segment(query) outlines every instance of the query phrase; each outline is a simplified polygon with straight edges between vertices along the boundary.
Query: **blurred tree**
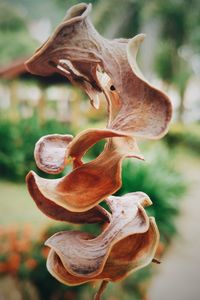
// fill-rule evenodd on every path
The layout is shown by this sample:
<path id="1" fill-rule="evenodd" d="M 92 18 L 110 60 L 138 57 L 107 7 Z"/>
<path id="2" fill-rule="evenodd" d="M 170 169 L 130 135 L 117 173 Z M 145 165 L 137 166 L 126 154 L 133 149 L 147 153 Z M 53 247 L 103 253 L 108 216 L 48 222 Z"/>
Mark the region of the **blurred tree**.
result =
<path id="1" fill-rule="evenodd" d="M 122 2 L 121 0 L 114 0 L 110 1 L 102 0 L 97 0 L 94 8 L 93 17 L 94 23 L 98 30 L 106 36 L 110 38 L 119 37 L 129 38 L 134 36 L 138 32 L 140 23 L 140 14 L 142 1 L 135 0 L 137 1 L 126 0 Z"/>
<path id="2" fill-rule="evenodd" d="M 151 17 L 157 17 L 161 19 L 160 42 L 158 46 L 155 64 L 155 70 L 161 79 L 168 84 L 174 84 L 178 90 L 180 96 L 180 100 L 178 112 L 178 120 L 182 123 L 184 115 L 184 108 L 185 92 L 187 85 L 187 83 L 192 73 L 192 67 L 189 60 L 186 60 L 181 54 L 181 50 L 183 47 L 187 48 L 193 48 L 193 52 L 198 43 L 198 38 L 193 39 L 193 32 L 196 32 L 197 28 L 200 28 L 199 19 L 200 21 L 200 2 L 196 0 L 175 0 L 163 1 L 153 0 L 149 6 L 149 9 Z M 199 48 L 200 46 L 200 38 L 199 40 Z"/>
<path id="3" fill-rule="evenodd" d="M 0 65 L 4 65 L 13 60 L 31 54 L 36 47 L 36 42 L 31 39 L 28 30 L 26 20 L 22 14 L 13 6 L 4 3 L 0 5 L 0 54 L 1 52 L 0 61 Z"/>
<path id="4" fill-rule="evenodd" d="M 186 87 L 187 87 L 187 83 L 192 73 L 192 70 L 190 66 L 187 61 L 182 58 L 178 53 L 178 49 L 175 48 L 171 40 L 167 40 L 169 41 L 164 41 L 159 44 L 157 51 L 155 63 L 155 70 L 159 77 L 164 81 L 166 89 L 167 89 L 169 85 L 175 85 L 179 93 L 180 99 L 178 110 L 178 121 L 183 122 L 185 108 L 184 104 Z"/>

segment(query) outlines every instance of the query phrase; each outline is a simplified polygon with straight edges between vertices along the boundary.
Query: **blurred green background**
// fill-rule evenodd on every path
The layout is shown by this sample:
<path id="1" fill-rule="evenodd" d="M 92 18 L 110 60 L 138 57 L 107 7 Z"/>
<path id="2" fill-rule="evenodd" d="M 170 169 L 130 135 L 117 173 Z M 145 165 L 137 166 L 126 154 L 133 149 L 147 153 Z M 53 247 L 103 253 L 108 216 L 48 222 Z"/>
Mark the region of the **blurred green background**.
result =
<path id="1" fill-rule="evenodd" d="M 170 96 L 174 110 L 173 118 L 168 135 L 160 141 L 149 141 L 139 140 L 140 148 L 146 159 L 145 163 L 127 159 L 123 164 L 123 187 L 116 193 L 120 195 L 132 191 L 143 191 L 149 195 L 154 204 L 147 212 L 155 217 L 162 235 L 157 255 L 163 262 L 158 266 L 150 266 L 132 275 L 121 283 L 109 285 L 103 297 L 110 300 L 180 300 L 199 300 L 200 288 L 195 275 L 198 271 L 200 239 L 200 231 L 198 223 L 200 184 L 200 89 L 200 2 L 196 0 L 148 0 L 92 0 L 93 6 L 92 19 L 99 32 L 108 38 L 123 37 L 131 37 L 138 33 L 146 33 L 146 38 L 141 48 L 138 59 L 141 69 L 149 81 L 157 87 L 163 90 Z M 58 230 L 78 227 L 54 222 L 39 212 L 28 194 L 24 181 L 25 176 L 30 169 L 37 170 L 33 157 L 34 145 L 41 136 L 51 133 L 70 133 L 75 135 L 82 130 L 91 127 L 104 127 L 106 118 L 105 102 L 101 104 L 99 111 L 95 111 L 90 105 L 86 95 L 59 76 L 53 76 L 49 78 L 41 78 L 27 73 L 23 63 L 48 37 L 70 6 L 82 1 L 48 0 L 8 0 L 0 2 L 0 300 L 84 300 L 91 299 L 97 286 L 88 284 L 78 287 L 67 287 L 57 282 L 47 271 L 45 266 L 48 249 L 43 246 L 44 240 Z M 102 150 L 103 143 L 98 143 L 87 153 L 86 160 L 94 159 Z M 82 230 L 98 233 L 100 228 L 96 225 L 82 226 Z"/>

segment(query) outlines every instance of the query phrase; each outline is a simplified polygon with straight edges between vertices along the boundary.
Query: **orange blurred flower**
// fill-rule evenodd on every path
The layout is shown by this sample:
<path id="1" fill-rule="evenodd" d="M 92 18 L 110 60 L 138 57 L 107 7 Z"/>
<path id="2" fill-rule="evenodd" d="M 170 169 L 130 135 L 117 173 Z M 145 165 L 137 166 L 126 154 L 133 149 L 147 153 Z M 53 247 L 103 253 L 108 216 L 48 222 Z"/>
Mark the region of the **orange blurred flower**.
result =
<path id="1" fill-rule="evenodd" d="M 30 250 L 30 246 L 31 246 L 29 241 L 25 240 L 19 240 L 18 242 L 17 240 L 16 247 L 16 251 L 21 252 L 19 253 L 23 252 L 21 253 L 28 252 Z"/>
<path id="2" fill-rule="evenodd" d="M 37 265 L 38 264 L 36 260 L 32 258 L 28 259 L 27 259 L 25 263 L 26 267 L 29 269 L 34 269 Z"/>
<path id="3" fill-rule="evenodd" d="M 41 251 L 43 257 L 46 258 L 47 258 L 47 257 L 49 253 L 49 251 L 50 249 L 46 247 L 44 247 Z"/>
<path id="4" fill-rule="evenodd" d="M 8 271 L 8 263 L 6 262 L 0 262 L 0 273 L 3 273 Z"/>
<path id="5" fill-rule="evenodd" d="M 15 253 L 11 253 L 8 259 L 9 269 L 10 272 L 13 273 L 17 273 L 18 270 L 20 265 L 21 258 L 19 254 Z"/>

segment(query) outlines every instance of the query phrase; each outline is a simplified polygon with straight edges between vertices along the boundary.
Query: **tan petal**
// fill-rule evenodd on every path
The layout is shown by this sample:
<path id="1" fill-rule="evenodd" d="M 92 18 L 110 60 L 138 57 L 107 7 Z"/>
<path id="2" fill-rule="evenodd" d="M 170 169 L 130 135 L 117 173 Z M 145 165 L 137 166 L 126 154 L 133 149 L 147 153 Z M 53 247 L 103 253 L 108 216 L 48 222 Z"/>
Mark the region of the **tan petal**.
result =
<path id="1" fill-rule="evenodd" d="M 34 154 L 36 163 L 38 167 L 39 168 L 43 171 L 50 174 L 56 174 L 62 172 L 66 164 L 66 153 L 69 143 L 72 141 L 73 137 L 72 135 L 67 135 L 53 134 L 51 135 L 47 135 L 42 137 L 36 144 Z"/>
<path id="2" fill-rule="evenodd" d="M 150 138 L 160 138 L 166 133 L 172 112 L 171 102 L 166 95 L 154 87 L 150 85 L 144 77 L 139 68 L 136 61 L 136 56 L 140 45 L 144 38 L 144 34 L 140 34 L 131 39 L 126 47 L 128 64 L 122 64 L 122 71 L 124 75 L 120 84 L 117 77 L 115 77 L 115 73 L 112 73 L 112 81 L 121 96 L 120 99 L 124 102 L 118 114 L 112 123 L 110 127 L 116 130 L 121 130 L 127 132 L 132 132 L 133 130 L 135 136 L 138 136 Z M 133 90 L 133 85 L 136 88 Z"/>
<path id="3" fill-rule="evenodd" d="M 48 199 L 43 196 L 37 186 L 35 182 L 35 179 L 32 173 L 29 173 L 26 178 L 26 180 L 29 192 L 31 196 L 35 202 L 38 208 L 46 215 L 51 218 L 59 221 L 63 221 L 72 223 L 77 224 L 91 223 L 104 222 L 109 222 L 110 218 L 110 215 L 103 207 L 99 206 L 99 205 L 85 212 L 77 212 L 75 213 L 68 210 L 62 207 Z"/>
<path id="4" fill-rule="evenodd" d="M 129 41 L 127 47 L 127 55 L 128 61 L 133 71 L 137 76 L 138 77 L 142 79 L 142 80 L 147 82 L 138 65 L 136 60 L 138 51 L 141 44 L 144 40 L 145 36 L 145 34 L 138 34 L 130 40 Z"/>
<path id="5" fill-rule="evenodd" d="M 50 273 L 58 280 L 64 284 L 71 285 L 79 285 L 91 281 L 101 280 L 114 281 L 114 282 L 122 279 L 126 277 L 131 273 L 140 269 L 146 266 L 151 262 L 154 257 L 158 245 L 159 239 L 159 234 L 154 218 L 150 218 L 150 224 L 149 228 L 146 232 L 132 235 L 129 236 L 115 244 L 112 249 L 101 273 L 96 276 L 89 278 L 79 276 L 75 276 L 68 272 L 68 271 L 64 266 L 60 258 L 52 248 L 50 251 L 47 262 L 47 267 Z M 92 235 L 86 234 L 81 237 L 86 240 L 92 238 Z"/>
<path id="6" fill-rule="evenodd" d="M 171 104 L 167 96 L 149 84 L 144 78 L 136 63 L 136 56 L 139 45 L 143 39 L 143 35 L 139 35 L 131 40 L 108 40 L 100 36 L 94 28 L 88 16 L 92 6 L 85 4 L 82 4 L 72 7 L 68 14 L 68 19 L 63 21 L 58 27 L 46 43 L 35 54 L 26 64 L 29 71 L 41 75 L 47 75 L 55 72 L 59 72 L 62 67 L 62 74 L 72 81 L 73 84 L 77 84 L 90 95 L 92 103 L 96 102 L 94 94 L 103 91 L 110 104 L 109 110 L 112 122 L 109 122 L 109 129 L 120 131 L 128 134 L 150 138 L 159 138 L 165 134 L 171 117 Z M 98 72 L 105 72 L 110 79 L 110 91 L 102 83 L 99 79 Z M 72 65 L 61 65 L 63 61 L 69 61 Z M 69 16 L 74 16 L 70 19 L 69 20 Z"/>
<path id="7" fill-rule="evenodd" d="M 92 277 L 97 275 L 102 272 L 104 266 L 112 247 L 119 241 L 130 235 L 146 232 L 149 227 L 149 220 L 141 204 L 142 203 L 151 202 L 147 195 L 143 193 L 132 193 L 119 197 L 109 197 L 106 201 L 110 207 L 112 212 L 112 215 L 110 223 L 102 233 L 97 238 L 86 240 L 82 237 L 83 233 L 74 231 L 62 232 L 57 233 L 47 240 L 45 244 L 54 249 L 60 258 L 64 266 L 72 275 L 77 276 Z"/>
<path id="8" fill-rule="evenodd" d="M 110 139 L 105 146 L 104 151 L 94 160 L 75 169 L 69 174 L 59 179 L 43 179 L 33 172 L 29 172 L 34 176 L 35 183 L 40 192 L 44 197 L 69 210 L 75 212 L 80 212 L 89 210 L 112 193 L 116 192 L 121 187 L 121 163 L 124 157 L 133 157 L 142 158 L 135 145 L 135 141 L 133 138 L 117 138 Z M 123 148 L 119 149 L 117 145 L 121 139 L 123 140 Z"/>

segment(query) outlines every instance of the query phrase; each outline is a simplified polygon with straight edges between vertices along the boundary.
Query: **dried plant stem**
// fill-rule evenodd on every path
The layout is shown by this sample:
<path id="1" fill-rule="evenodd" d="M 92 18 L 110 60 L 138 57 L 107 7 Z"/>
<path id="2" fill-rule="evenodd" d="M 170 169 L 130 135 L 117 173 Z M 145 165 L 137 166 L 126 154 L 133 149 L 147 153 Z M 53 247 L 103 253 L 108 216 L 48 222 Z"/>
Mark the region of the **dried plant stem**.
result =
<path id="1" fill-rule="evenodd" d="M 108 283 L 108 281 L 104 280 L 101 282 L 101 284 L 97 292 L 94 297 L 94 300 L 100 300 L 102 295 L 106 288 Z"/>
<path id="2" fill-rule="evenodd" d="M 152 260 L 152 262 L 157 264 L 161 264 L 161 261 L 155 258 Z"/>

